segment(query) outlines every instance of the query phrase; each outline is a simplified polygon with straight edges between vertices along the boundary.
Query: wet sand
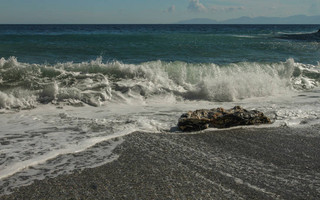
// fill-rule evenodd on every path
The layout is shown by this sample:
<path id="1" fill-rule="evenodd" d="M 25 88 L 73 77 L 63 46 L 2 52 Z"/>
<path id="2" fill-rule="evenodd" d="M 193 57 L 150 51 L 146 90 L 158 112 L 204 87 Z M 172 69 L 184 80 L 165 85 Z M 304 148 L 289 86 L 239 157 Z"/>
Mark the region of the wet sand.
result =
<path id="1" fill-rule="evenodd" d="M 143 133 L 137 132 L 124 137 L 125 141 L 115 149 L 115 153 L 119 155 L 119 159 L 99 167 L 75 172 L 69 175 L 62 175 L 55 178 L 38 181 L 29 186 L 18 188 L 10 195 L 0 197 L 2 199 L 293 199 L 320 199 L 320 127 L 314 127 L 295 129 L 285 127 L 281 128 L 259 128 L 233 129 L 217 131 L 207 131 L 194 134 Z"/>

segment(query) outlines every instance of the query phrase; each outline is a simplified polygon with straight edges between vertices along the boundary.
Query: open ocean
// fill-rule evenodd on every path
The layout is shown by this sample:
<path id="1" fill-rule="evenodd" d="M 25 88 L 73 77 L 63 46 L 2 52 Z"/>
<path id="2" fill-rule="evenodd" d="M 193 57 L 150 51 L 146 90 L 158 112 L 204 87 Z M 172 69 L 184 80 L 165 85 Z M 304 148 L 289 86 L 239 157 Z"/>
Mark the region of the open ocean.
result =
<path id="1" fill-rule="evenodd" d="M 0 25 L 0 194 L 7 194 L 14 188 L 29 184 L 36 180 L 68 173 L 74 170 L 95 167 L 118 158 L 111 150 L 123 142 L 122 136 L 138 131 L 175 134 L 177 121 L 181 114 L 190 110 L 219 107 L 230 108 L 237 105 L 262 111 L 275 122 L 267 127 L 287 126 L 292 127 L 309 127 L 320 122 L 320 88 L 320 37 L 317 33 L 320 25 Z"/>

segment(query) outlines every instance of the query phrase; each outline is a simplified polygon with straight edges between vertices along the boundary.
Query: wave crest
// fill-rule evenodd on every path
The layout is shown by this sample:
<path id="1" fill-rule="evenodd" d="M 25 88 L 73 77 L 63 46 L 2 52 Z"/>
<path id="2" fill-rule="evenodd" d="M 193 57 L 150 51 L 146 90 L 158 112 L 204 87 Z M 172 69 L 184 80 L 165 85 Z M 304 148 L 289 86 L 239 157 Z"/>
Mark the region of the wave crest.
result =
<path id="1" fill-rule="evenodd" d="M 46 103 L 54 100 L 59 101 L 76 100 L 94 106 L 98 106 L 108 101 L 127 101 L 131 99 L 145 100 L 151 97 L 170 95 L 179 100 L 233 101 L 253 97 L 259 97 L 282 94 L 294 90 L 310 89 L 318 86 L 320 78 L 319 66 L 309 65 L 298 63 L 291 58 L 284 62 L 272 63 L 244 62 L 225 65 L 217 65 L 213 63 L 199 64 L 180 62 L 169 62 L 155 61 L 138 64 L 125 64 L 118 61 L 103 63 L 101 58 L 87 62 L 77 63 L 69 62 L 52 65 L 21 63 L 14 57 L 0 59 L 0 86 L 1 90 L 0 99 L 0 107 L 5 108 L 15 107 L 28 108 L 30 104 L 35 107 L 35 102 Z M 15 90 L 23 91 L 26 96 L 16 95 Z"/>

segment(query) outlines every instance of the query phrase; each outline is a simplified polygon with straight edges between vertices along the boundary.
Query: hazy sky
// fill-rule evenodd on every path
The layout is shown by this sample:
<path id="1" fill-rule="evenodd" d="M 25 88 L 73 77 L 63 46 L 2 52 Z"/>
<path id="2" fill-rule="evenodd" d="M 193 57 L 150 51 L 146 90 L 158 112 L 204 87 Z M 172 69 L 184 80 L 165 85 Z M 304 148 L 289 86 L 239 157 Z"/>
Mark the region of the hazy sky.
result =
<path id="1" fill-rule="evenodd" d="M 105 24 L 116 23 L 172 23 L 193 18 L 208 18 L 218 20 L 222 20 L 244 16 L 256 17 L 259 16 L 269 16 L 282 17 L 300 14 L 309 15 L 320 15 L 320 0 L 0 0 L 0 23 L 96 23 L 101 23 Z"/>

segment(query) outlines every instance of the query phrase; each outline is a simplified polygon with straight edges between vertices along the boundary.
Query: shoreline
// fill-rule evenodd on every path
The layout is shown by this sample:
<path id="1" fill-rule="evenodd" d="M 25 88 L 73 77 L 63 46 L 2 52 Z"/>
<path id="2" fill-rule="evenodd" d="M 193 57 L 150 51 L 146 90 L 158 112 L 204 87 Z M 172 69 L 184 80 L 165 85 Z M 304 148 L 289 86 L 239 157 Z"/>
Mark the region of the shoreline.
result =
<path id="1" fill-rule="evenodd" d="M 320 197 L 320 145 L 320 126 L 310 126 L 305 128 L 290 128 L 286 127 L 270 128 L 253 128 L 206 131 L 202 131 L 197 134 L 187 134 L 148 133 L 136 132 L 123 137 L 125 141 L 113 150 L 120 158 L 111 162 L 95 168 L 88 168 L 81 171 L 77 170 L 72 174 L 62 175 L 54 178 L 37 181 L 30 185 L 15 189 L 13 193 L 1 197 L 1 199 L 202 199 L 315 199 Z"/>

